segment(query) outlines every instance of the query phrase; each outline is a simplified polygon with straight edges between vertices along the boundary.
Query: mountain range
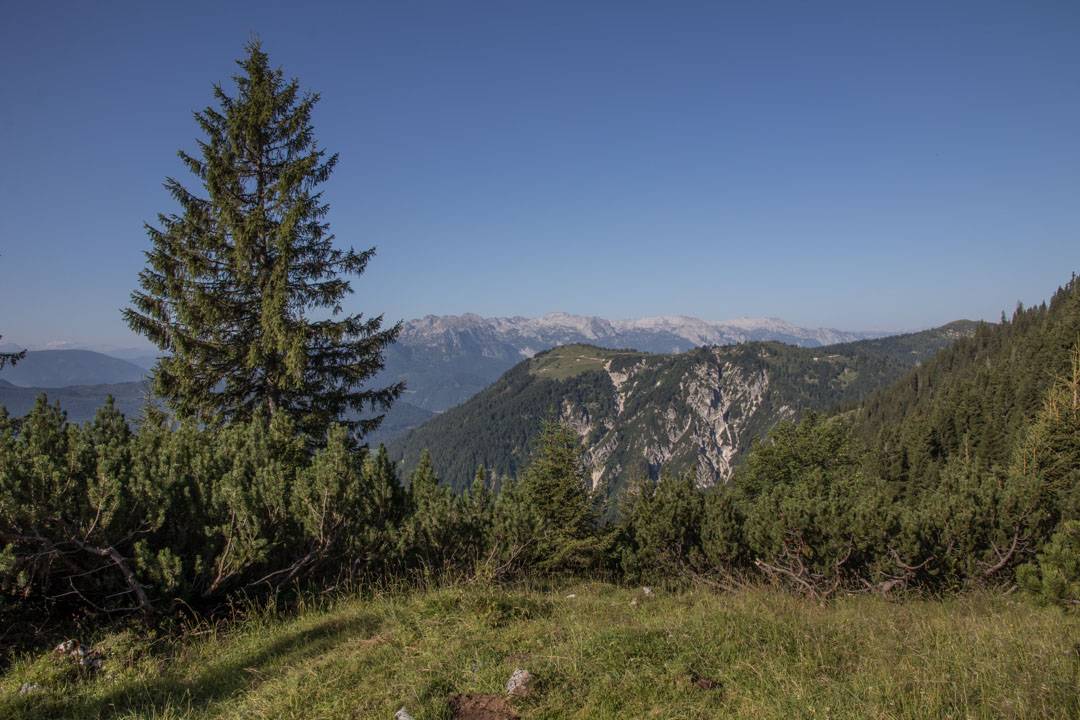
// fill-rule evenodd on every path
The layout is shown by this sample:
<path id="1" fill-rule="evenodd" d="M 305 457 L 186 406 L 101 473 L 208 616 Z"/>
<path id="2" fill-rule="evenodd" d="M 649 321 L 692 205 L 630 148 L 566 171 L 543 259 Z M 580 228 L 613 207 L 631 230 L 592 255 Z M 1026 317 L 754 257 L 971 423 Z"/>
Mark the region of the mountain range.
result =
<path id="1" fill-rule="evenodd" d="M 473 314 L 423 317 L 405 323 L 397 343 L 388 350 L 383 377 L 407 380 L 406 402 L 436 413 L 460 403 L 482 389 L 520 361 L 550 348 L 571 344 L 585 344 L 614 349 L 631 349 L 653 353 L 680 353 L 703 345 L 728 345 L 752 341 L 776 341 L 799 346 L 810 347 L 884 336 L 882 332 L 847 332 L 830 329 L 806 329 L 775 318 L 743 318 L 720 323 L 681 316 L 652 317 L 635 320 L 612 321 L 593 316 L 553 313 L 537 318 L 511 317 L 486 318 Z"/>
<path id="2" fill-rule="evenodd" d="M 375 382 L 386 383 L 404 379 L 407 391 L 389 413 L 382 427 L 369 438 L 372 443 L 389 442 L 438 414 L 473 397 L 521 361 L 551 348 L 574 344 L 666 354 L 683 352 L 705 345 L 728 345 L 753 341 L 776 341 L 804 347 L 811 347 L 883 336 L 883 332 L 848 332 L 826 328 L 806 329 L 775 318 L 744 318 L 723 322 L 706 321 L 684 315 L 613 321 L 594 316 L 552 313 L 536 318 L 514 317 L 482 317 L 476 314 L 429 316 L 405 322 L 397 343 L 387 349 L 385 367 Z"/>
<path id="3" fill-rule="evenodd" d="M 441 479 L 456 487 L 465 487 L 479 465 L 499 475 L 516 475 L 521 469 L 544 417 L 558 419 L 574 427 L 586 448 L 586 463 L 595 487 L 614 491 L 635 477 L 657 478 L 661 473 L 692 472 L 700 486 L 724 482 L 752 442 L 781 420 L 795 418 L 808 411 L 825 411 L 856 403 L 871 393 L 890 384 L 961 337 L 972 336 L 979 323 L 960 321 L 939 328 L 917 333 L 807 348 L 774 342 L 746 342 L 734 345 L 702 347 L 680 353 L 654 354 L 582 344 L 567 345 L 540 353 L 519 363 L 495 383 L 461 405 L 443 413 L 390 444 L 391 456 L 407 470 L 415 465 L 424 449 L 430 450 Z"/>
<path id="4" fill-rule="evenodd" d="M 880 332 L 847 332 L 830 329 L 808 329 L 774 318 L 743 318 L 719 323 L 681 316 L 610 321 L 601 317 L 553 313 L 536 318 L 516 317 L 483 317 L 473 314 L 423 317 L 405 322 L 398 341 L 386 351 L 384 369 L 373 383 L 384 384 L 404 380 L 408 386 L 404 395 L 391 409 L 379 430 L 368 438 L 374 444 L 391 441 L 483 390 L 519 362 L 547 349 L 563 345 L 585 343 L 607 348 L 625 348 L 654 353 L 682 352 L 704 345 L 726 345 L 752 341 L 769 340 L 810 347 L 881 336 Z M 67 407 L 71 421 L 85 422 L 110 392 L 110 384 L 142 381 L 156 356 L 150 349 L 95 346 L 99 352 L 53 343 L 58 349 L 31 350 L 23 361 L 0 372 L 0 379 L 30 390 L 16 392 L 0 387 L 0 403 L 15 412 L 14 408 L 26 406 L 25 397 L 44 391 Z M 75 397 L 60 397 L 54 388 L 80 386 Z M 113 394 L 128 394 L 128 388 L 118 388 Z"/>

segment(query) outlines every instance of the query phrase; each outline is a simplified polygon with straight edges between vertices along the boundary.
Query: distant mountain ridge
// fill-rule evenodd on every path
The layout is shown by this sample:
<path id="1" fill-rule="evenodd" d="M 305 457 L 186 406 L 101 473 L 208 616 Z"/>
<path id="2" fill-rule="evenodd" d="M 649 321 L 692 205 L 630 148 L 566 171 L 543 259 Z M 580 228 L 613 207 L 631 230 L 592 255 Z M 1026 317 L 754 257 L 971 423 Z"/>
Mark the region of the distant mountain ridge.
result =
<path id="1" fill-rule="evenodd" d="M 535 318 L 519 317 L 484 317 L 474 314 L 437 316 L 431 315 L 406 322 L 400 340 L 408 345 L 444 341 L 445 337 L 468 333 L 478 337 L 497 339 L 514 346 L 525 357 L 531 350 L 530 343 L 553 347 L 562 344 L 587 341 L 602 347 L 615 346 L 632 338 L 651 346 L 634 348 L 646 352 L 680 352 L 704 345 L 727 345 L 757 340 L 768 340 L 803 346 L 818 346 L 885 336 L 894 333 L 878 332 L 850 332 L 827 328 L 802 328 L 778 318 L 741 318 L 725 321 L 708 321 L 688 316 L 659 316 L 628 320 L 615 320 L 557 312 Z"/>
<path id="2" fill-rule="evenodd" d="M 131 362 L 89 350 L 71 349 L 67 350 L 45 350 L 29 351 L 24 358 L 14 365 L 9 365 L 0 370 L 0 379 L 21 387 L 56 388 L 69 386 L 111 384 L 143 381 L 147 374 L 147 370 Z"/>
<path id="3" fill-rule="evenodd" d="M 465 403 L 434 418 L 390 444 L 391 455 L 407 470 L 416 464 L 422 450 L 429 449 L 442 479 L 456 487 L 465 487 L 479 465 L 501 474 L 519 473 L 543 417 L 556 417 L 574 427 L 582 440 L 594 486 L 615 491 L 634 477 L 656 477 L 661 473 L 692 472 L 701 486 L 725 481 L 754 438 L 761 437 L 780 420 L 795 418 L 808 410 L 825 411 L 855 403 L 891 383 L 956 340 L 973 334 L 979 323 L 959 321 L 934 330 L 806 349 L 772 341 L 701 347 L 687 352 L 663 355 L 574 344 L 546 351 L 516 365 L 494 384 Z"/>
<path id="4" fill-rule="evenodd" d="M 743 318 L 719 323 L 686 316 L 668 316 L 612 321 L 594 316 L 551 313 L 537 318 L 515 317 L 484 317 L 475 314 L 427 316 L 406 322 L 398 341 L 388 349 L 380 383 L 404 379 L 408 385 L 404 399 L 413 406 L 437 413 L 459 404 L 484 389 L 521 360 L 561 345 L 587 344 L 614 349 L 629 349 L 652 353 L 680 353 L 705 345 L 729 345 L 753 341 L 774 341 L 808 347 L 887 336 L 885 332 L 848 332 L 831 329 L 806 329 L 776 318 Z"/>
<path id="5" fill-rule="evenodd" d="M 45 394 L 50 404 L 59 403 L 70 422 L 80 424 L 92 419 L 109 396 L 113 397 L 119 410 L 130 420 L 138 419 L 149 396 L 149 388 L 147 382 L 127 382 L 107 384 L 76 385 L 64 387 L 21 387 L 0 380 L 0 404 L 11 416 L 20 417 L 31 411 L 39 395 Z"/>
<path id="6" fill-rule="evenodd" d="M 718 323 L 685 316 L 666 316 L 614 321 L 594 316 L 551 313 L 538 317 L 484 317 L 474 314 L 436 316 L 430 315 L 405 322 L 399 340 L 386 351 L 384 370 L 373 380 L 372 386 L 405 380 L 407 392 L 390 411 L 382 427 L 367 438 L 371 443 L 387 442 L 415 428 L 437 414 L 462 403 L 491 384 L 520 361 L 557 346 L 584 343 L 607 348 L 628 349 L 652 353 L 684 352 L 703 345 L 725 345 L 766 340 L 808 347 L 878 337 L 887 333 L 802 328 L 776 318 L 742 318 Z M 32 350 L 23 362 L 3 370 L 0 377 L 16 386 L 46 389 L 73 386 L 84 387 L 143 381 L 156 358 L 151 349 L 93 346 L 102 351 L 76 349 L 65 343 L 65 349 Z M 92 400 L 84 389 L 71 399 L 80 407 L 71 417 L 84 419 Z M 25 404 L 21 399 L 14 405 L 21 407 Z"/>

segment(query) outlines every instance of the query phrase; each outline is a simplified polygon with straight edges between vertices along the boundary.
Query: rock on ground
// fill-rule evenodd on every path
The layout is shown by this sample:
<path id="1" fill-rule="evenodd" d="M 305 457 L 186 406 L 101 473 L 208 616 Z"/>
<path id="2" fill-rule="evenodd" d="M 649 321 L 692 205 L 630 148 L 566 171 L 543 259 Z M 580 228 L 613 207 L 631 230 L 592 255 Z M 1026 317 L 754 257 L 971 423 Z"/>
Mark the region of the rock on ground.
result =
<path id="1" fill-rule="evenodd" d="M 517 668 L 506 683 L 506 691 L 508 695 L 516 697 L 522 697 L 526 696 L 531 692 L 534 679 L 533 675 L 527 670 Z"/>

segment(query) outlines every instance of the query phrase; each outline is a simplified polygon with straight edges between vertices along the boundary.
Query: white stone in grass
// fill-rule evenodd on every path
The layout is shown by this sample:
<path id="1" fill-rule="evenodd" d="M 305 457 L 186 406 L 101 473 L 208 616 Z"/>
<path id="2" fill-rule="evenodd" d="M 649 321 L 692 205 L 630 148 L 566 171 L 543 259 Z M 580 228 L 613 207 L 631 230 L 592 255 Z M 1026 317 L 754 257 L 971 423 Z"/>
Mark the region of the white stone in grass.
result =
<path id="1" fill-rule="evenodd" d="M 413 716 L 409 714 L 405 707 L 403 706 L 395 713 L 394 718 L 396 720 L 414 720 Z"/>
<path id="2" fill-rule="evenodd" d="M 508 695 L 515 697 L 523 697 L 528 695 L 532 689 L 534 678 L 530 671 L 519 668 L 514 670 L 506 685 L 506 691 Z"/>

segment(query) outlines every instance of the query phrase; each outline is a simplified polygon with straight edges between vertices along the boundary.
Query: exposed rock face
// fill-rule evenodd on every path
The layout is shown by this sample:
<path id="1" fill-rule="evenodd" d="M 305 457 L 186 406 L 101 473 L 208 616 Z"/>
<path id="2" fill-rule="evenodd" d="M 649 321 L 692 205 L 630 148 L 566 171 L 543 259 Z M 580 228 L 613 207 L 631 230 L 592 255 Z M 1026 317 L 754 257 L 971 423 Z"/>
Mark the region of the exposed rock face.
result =
<path id="1" fill-rule="evenodd" d="M 746 441 L 744 435 L 751 417 L 762 407 L 769 384 L 768 372 L 763 369 L 749 372 L 728 362 L 722 362 L 714 355 L 715 363 L 701 363 L 695 366 L 683 383 L 683 393 L 689 416 L 688 428 L 693 446 L 698 450 L 697 480 L 702 486 L 729 478 L 732 469 L 733 458 Z"/>
<path id="2" fill-rule="evenodd" d="M 974 331 L 974 323 L 959 323 L 920 333 L 834 345 L 826 349 L 796 347 L 775 342 L 706 347 L 665 355 L 587 345 L 563 345 L 521 362 L 474 398 L 437 416 L 390 446 L 392 458 L 402 461 L 404 472 L 414 467 L 423 448 L 431 451 L 440 478 L 457 489 L 467 487 L 479 466 L 500 477 L 518 475 L 527 464 L 533 442 L 544 418 L 557 417 L 581 437 L 587 473 L 593 487 L 614 495 L 633 481 L 689 472 L 701 487 L 728 481 L 754 439 L 762 437 L 778 422 L 795 418 L 808 411 L 824 411 L 855 402 L 895 380 L 964 333 Z"/>
<path id="3" fill-rule="evenodd" d="M 642 382 L 642 375 L 649 375 L 650 364 L 644 359 L 616 370 L 609 359 L 604 366 L 610 380 L 615 411 L 612 416 L 593 419 L 586 408 L 568 399 L 562 401 L 560 419 L 578 433 L 586 447 L 585 459 L 594 487 L 599 487 L 621 471 L 622 463 L 612 461 L 615 450 L 643 459 L 651 476 L 655 476 L 677 456 L 692 455 L 696 481 L 703 486 L 723 482 L 730 476 L 736 455 L 744 447 L 746 430 L 763 403 L 769 387 L 769 373 L 763 368 L 751 370 L 726 360 L 719 349 L 714 349 L 686 369 L 678 382 L 678 390 L 659 407 L 651 405 L 657 381 Z M 648 427 L 645 433 L 626 433 L 626 427 Z M 642 417 L 641 412 L 655 417 Z"/>

